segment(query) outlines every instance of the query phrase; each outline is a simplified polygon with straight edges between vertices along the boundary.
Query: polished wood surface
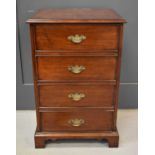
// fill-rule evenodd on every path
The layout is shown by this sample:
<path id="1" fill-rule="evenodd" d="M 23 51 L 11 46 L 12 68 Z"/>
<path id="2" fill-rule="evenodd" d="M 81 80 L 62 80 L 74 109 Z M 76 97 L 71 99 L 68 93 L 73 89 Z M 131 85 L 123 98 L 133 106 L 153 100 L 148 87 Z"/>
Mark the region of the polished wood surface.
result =
<path id="1" fill-rule="evenodd" d="M 63 131 L 61 132 L 68 131 L 73 131 L 77 132 L 84 131 L 88 132 L 91 131 L 106 131 L 113 130 L 113 126 L 112 119 L 113 121 L 113 116 L 112 112 L 102 110 L 102 109 L 79 109 L 75 108 L 77 109 L 68 109 L 67 111 L 63 111 L 63 110 L 57 112 L 56 110 L 53 112 L 42 112 L 41 115 L 41 127 L 42 131 L 48 132 L 49 131 Z M 83 119 L 84 121 L 84 123 L 79 126 L 72 126 L 72 124 L 68 123 L 70 122 L 68 121 L 73 119 Z M 101 121 L 96 121 L 99 119 Z"/>
<path id="2" fill-rule="evenodd" d="M 37 50 L 46 50 L 44 51 L 51 50 L 58 50 L 63 51 L 61 50 L 74 51 L 79 51 L 90 52 L 90 50 L 102 50 L 102 53 L 104 49 L 109 50 L 113 50 L 118 48 L 118 39 L 119 27 L 118 25 L 96 24 L 46 24 L 38 24 L 35 29 L 36 37 L 36 46 Z M 76 44 L 67 39 L 69 35 L 77 35 L 75 34 L 83 35 L 87 38 L 80 43 Z"/>
<path id="3" fill-rule="evenodd" d="M 42 9 L 37 11 L 27 22 L 30 23 L 124 23 L 127 21 L 121 17 L 117 12 L 111 9 L 101 8 L 66 8 L 64 9 Z"/>
<path id="4" fill-rule="evenodd" d="M 119 137 L 116 126 L 119 90 L 120 75 L 123 35 L 123 25 L 126 21 L 114 11 L 109 9 L 84 9 L 49 9 L 40 11 L 27 21 L 30 23 L 30 29 L 32 49 L 33 75 L 34 79 L 34 87 L 36 103 L 37 126 L 35 136 L 35 148 L 41 148 L 45 147 L 45 142 L 49 139 L 53 140 L 60 139 L 95 139 L 100 140 L 105 139 L 109 142 L 109 147 L 118 147 L 118 143 Z M 78 38 L 74 38 L 75 40 L 69 40 L 67 36 L 74 36 L 78 34 Z M 78 41 L 80 35 L 85 39 Z"/>
<path id="5" fill-rule="evenodd" d="M 44 85 L 46 84 L 40 85 L 38 86 L 40 97 L 40 106 L 43 107 L 107 107 L 107 108 L 115 106 L 113 104 L 113 97 L 115 86 L 115 85 L 110 84 L 96 83 L 92 83 L 91 85 L 86 83 L 74 84 L 70 83 L 62 84 L 64 83 L 60 84 L 52 84 Z M 68 97 L 68 95 L 71 93 L 81 93 L 85 94 L 85 97 L 78 101 L 75 101 Z"/>
<path id="6" fill-rule="evenodd" d="M 94 131 L 96 132 L 36 132 L 35 135 L 35 147 L 38 148 L 43 148 L 45 147 L 45 143 L 50 139 L 54 141 L 60 139 L 75 139 L 73 140 L 80 139 L 95 139 L 100 141 L 103 140 L 107 140 L 109 147 L 118 147 L 119 136 L 117 130 L 115 131 L 110 131 L 112 132 L 107 131 L 106 133 L 106 131 L 98 132 Z"/>
<path id="7" fill-rule="evenodd" d="M 44 57 L 40 56 L 37 60 L 38 64 L 38 80 L 63 80 L 80 80 L 78 81 L 87 80 L 115 80 L 116 68 L 117 57 L 53 57 L 55 56 L 51 57 L 46 56 Z M 68 68 L 70 66 L 74 65 L 73 66 L 77 65 L 81 65 L 85 67 L 86 69 L 80 73 L 79 74 L 75 74 L 69 71 Z"/>

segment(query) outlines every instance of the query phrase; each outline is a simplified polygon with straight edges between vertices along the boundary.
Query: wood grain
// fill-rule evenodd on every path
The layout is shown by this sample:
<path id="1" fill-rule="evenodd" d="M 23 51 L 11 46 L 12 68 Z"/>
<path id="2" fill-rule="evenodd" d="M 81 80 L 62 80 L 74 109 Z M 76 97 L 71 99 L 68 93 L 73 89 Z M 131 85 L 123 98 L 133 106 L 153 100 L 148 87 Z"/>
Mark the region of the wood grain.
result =
<path id="1" fill-rule="evenodd" d="M 38 80 L 80 80 L 78 81 L 85 80 L 114 80 L 115 78 L 116 67 L 117 57 L 52 57 L 44 56 L 46 57 L 41 56 L 37 58 L 38 66 Z M 79 74 L 75 74 L 69 71 L 68 70 L 68 66 L 72 66 L 73 65 L 81 65 L 85 66 L 86 69 L 80 73 Z"/>
<path id="2" fill-rule="evenodd" d="M 85 131 L 104 131 L 113 130 L 113 113 L 109 111 L 105 111 L 101 109 L 83 109 L 81 108 L 77 109 L 76 107 L 76 110 L 72 109 L 68 109 L 67 111 L 63 111 L 63 108 L 62 110 L 57 112 L 56 110 L 53 112 L 42 112 L 41 115 L 41 126 L 42 126 L 41 130 L 44 131 L 63 131 L 78 131 L 76 132 Z M 77 119 L 75 118 L 82 119 L 86 122 L 85 123 L 78 127 L 75 127 L 68 123 L 68 121 L 72 119 Z M 101 120 L 99 121 L 96 120 Z"/>
<path id="3" fill-rule="evenodd" d="M 31 18 L 27 21 L 30 25 L 30 30 L 32 49 L 33 75 L 34 79 L 34 87 L 36 104 L 37 126 L 35 136 L 35 148 L 41 148 L 45 147 L 45 142 L 49 139 L 53 140 L 62 139 L 95 139 L 99 140 L 106 139 L 109 144 L 109 147 L 118 147 L 119 136 L 116 127 L 118 103 L 122 48 L 123 42 L 123 25 L 126 21 L 113 10 L 109 9 L 71 8 L 73 9 L 52 9 L 40 10 Z M 67 37 L 74 34 L 85 35 L 87 39 L 78 44 L 72 43 Z M 83 65 L 86 69 L 79 74 L 74 74 L 67 70 L 69 65 Z M 68 94 L 74 92 L 85 93 L 85 98 L 77 102 L 74 101 L 68 98 Z M 68 120 L 77 118 L 86 120 L 80 127 L 74 127 L 68 123 Z"/>
<path id="4" fill-rule="evenodd" d="M 111 9 L 103 8 L 67 8 L 65 9 L 43 9 L 39 10 L 28 20 L 26 21 L 29 23 L 124 23 L 127 21 L 121 17 L 117 12 Z"/>
<path id="5" fill-rule="evenodd" d="M 50 24 L 37 24 L 35 29 L 36 37 L 36 46 L 37 50 L 57 50 L 64 51 L 62 50 L 73 51 L 81 51 L 90 52 L 90 50 L 109 50 L 113 50 L 118 48 L 118 33 L 119 27 L 118 25 L 100 24 Z M 87 38 L 80 43 L 76 44 L 67 39 L 69 35 L 70 36 L 72 35 L 74 36 L 76 34 L 83 35 Z"/>
<path id="6" fill-rule="evenodd" d="M 90 139 L 103 140 L 107 140 L 107 141 L 109 145 L 109 147 L 118 147 L 119 137 L 117 130 L 116 131 L 106 132 L 107 131 L 93 132 L 79 132 L 81 133 L 75 132 L 36 132 L 35 135 L 35 147 L 38 148 L 44 148 L 45 146 L 46 141 L 49 140 L 56 141 L 54 140 L 63 139 Z"/>
<path id="7" fill-rule="evenodd" d="M 113 98 L 114 100 L 113 95 L 115 88 L 115 86 L 113 85 L 106 85 L 101 83 L 87 84 L 89 85 L 84 84 L 80 83 L 82 84 L 77 85 L 73 83 L 69 83 L 63 84 L 64 83 L 60 84 L 54 84 L 44 85 L 40 85 L 38 89 L 39 90 L 40 98 L 40 106 L 43 107 L 86 107 L 97 107 L 95 106 L 102 107 L 114 107 Z M 71 93 L 81 93 L 85 94 L 85 97 L 82 99 L 78 101 L 75 101 L 68 97 L 68 95 Z"/>

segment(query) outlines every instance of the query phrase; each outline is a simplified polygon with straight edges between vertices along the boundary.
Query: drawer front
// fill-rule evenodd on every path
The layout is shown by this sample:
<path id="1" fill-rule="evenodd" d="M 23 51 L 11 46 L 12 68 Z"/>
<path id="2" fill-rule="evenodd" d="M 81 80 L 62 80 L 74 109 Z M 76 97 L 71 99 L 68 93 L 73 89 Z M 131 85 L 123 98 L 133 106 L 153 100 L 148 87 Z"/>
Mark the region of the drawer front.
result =
<path id="1" fill-rule="evenodd" d="M 99 109 L 98 110 L 94 109 L 76 109 L 76 110 L 60 111 L 46 112 L 42 112 L 41 115 L 41 121 L 42 131 L 91 131 L 96 130 L 105 131 L 112 130 L 113 128 L 113 113 Z"/>
<path id="2" fill-rule="evenodd" d="M 36 47 L 37 50 L 63 50 L 72 51 L 79 50 L 83 50 L 86 52 L 91 52 L 88 50 L 111 50 L 118 49 L 118 40 L 119 26 L 115 25 L 105 24 L 82 24 L 84 25 L 78 24 L 38 24 L 35 29 Z"/>
<path id="3" fill-rule="evenodd" d="M 97 57 L 61 57 L 57 56 L 55 57 L 41 56 L 37 58 L 38 64 L 38 80 L 114 80 L 115 78 L 116 67 L 117 57 L 103 57 L 105 56 Z"/>
<path id="4" fill-rule="evenodd" d="M 77 84 L 71 83 L 73 84 L 59 84 L 41 85 L 39 86 L 40 102 L 40 106 L 45 107 L 81 107 L 85 106 L 90 107 L 96 107 L 94 106 L 102 107 L 106 106 L 107 107 L 112 107 L 113 105 L 114 85 L 105 85 L 101 83 L 99 84 Z"/>

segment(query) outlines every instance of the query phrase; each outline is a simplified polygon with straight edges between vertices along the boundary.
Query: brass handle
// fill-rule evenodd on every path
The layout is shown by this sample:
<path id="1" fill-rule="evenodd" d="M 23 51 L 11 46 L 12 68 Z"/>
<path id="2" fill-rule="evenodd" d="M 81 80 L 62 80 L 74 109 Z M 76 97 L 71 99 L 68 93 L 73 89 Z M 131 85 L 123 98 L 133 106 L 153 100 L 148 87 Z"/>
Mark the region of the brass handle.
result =
<path id="1" fill-rule="evenodd" d="M 78 127 L 85 123 L 86 122 L 82 119 L 79 119 L 75 118 L 77 119 L 72 119 L 68 121 L 68 123 L 75 127 Z"/>
<path id="2" fill-rule="evenodd" d="M 82 66 L 76 65 L 74 66 L 68 66 L 68 70 L 75 74 L 79 74 L 80 73 L 86 69 L 85 67 L 81 65 Z"/>
<path id="3" fill-rule="evenodd" d="M 70 93 L 68 96 L 68 98 L 70 98 L 74 101 L 79 101 L 86 96 L 85 95 L 84 93 Z"/>
<path id="4" fill-rule="evenodd" d="M 77 44 L 82 42 L 82 41 L 86 39 L 86 36 L 77 34 L 73 35 L 68 36 L 68 40 L 72 41 L 72 42 Z"/>

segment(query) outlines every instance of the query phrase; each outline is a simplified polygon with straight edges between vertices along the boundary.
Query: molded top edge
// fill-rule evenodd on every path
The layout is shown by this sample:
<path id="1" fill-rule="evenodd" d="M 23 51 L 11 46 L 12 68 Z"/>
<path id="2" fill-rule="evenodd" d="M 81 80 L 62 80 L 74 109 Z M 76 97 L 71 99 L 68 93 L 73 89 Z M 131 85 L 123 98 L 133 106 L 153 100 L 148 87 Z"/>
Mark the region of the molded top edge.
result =
<path id="1" fill-rule="evenodd" d="M 68 8 L 64 9 L 42 9 L 37 11 L 31 18 L 26 21 L 29 23 L 126 23 L 126 20 L 120 16 L 117 12 L 111 9 L 97 8 Z"/>

